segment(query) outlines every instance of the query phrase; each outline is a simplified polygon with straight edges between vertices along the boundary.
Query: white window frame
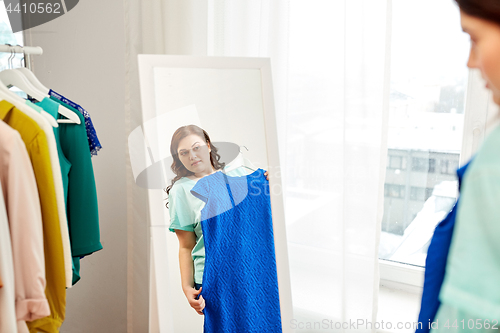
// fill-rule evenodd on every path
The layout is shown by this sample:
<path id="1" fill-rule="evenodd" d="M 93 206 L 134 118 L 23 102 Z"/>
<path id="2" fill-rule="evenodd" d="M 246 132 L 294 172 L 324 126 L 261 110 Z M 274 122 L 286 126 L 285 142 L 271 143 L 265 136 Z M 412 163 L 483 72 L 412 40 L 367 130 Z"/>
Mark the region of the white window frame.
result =
<path id="1" fill-rule="evenodd" d="M 498 122 L 498 108 L 492 100 L 491 92 L 485 88 L 485 83 L 478 70 L 469 70 L 468 83 L 465 103 L 463 137 L 460 159 L 460 167 L 467 163 L 480 146 L 486 135 Z M 400 263 L 383 259 L 379 259 L 380 285 L 388 288 L 401 290 L 416 293 L 421 293 L 423 288 L 424 276 L 425 268 L 423 267 Z"/>

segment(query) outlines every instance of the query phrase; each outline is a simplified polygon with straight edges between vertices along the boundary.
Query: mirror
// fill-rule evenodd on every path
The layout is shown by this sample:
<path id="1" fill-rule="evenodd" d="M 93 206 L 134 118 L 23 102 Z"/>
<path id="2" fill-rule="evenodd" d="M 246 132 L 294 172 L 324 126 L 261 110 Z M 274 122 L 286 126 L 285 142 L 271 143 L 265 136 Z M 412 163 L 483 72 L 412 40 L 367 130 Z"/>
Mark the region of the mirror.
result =
<path id="1" fill-rule="evenodd" d="M 232 58 L 153 55 L 139 55 L 139 70 L 144 124 L 129 135 L 129 147 L 135 180 L 137 185 L 148 189 L 151 238 L 151 260 L 150 327 L 160 332 L 202 332 L 205 324 L 205 332 L 242 331 L 291 332 L 292 308 L 279 157 L 272 91 L 270 61 L 266 58 Z M 196 141 L 186 143 L 190 136 L 175 141 L 176 151 L 185 148 L 186 155 L 177 162 L 194 171 L 177 180 L 170 191 L 168 199 L 169 209 L 165 207 L 167 196 L 164 190 L 176 175 L 170 168 L 176 157 L 169 152 L 173 134 L 180 128 L 187 125 L 195 125 L 206 132 L 225 166 L 218 171 L 195 179 L 198 172 L 195 166 L 186 160 L 190 158 L 206 168 L 210 147 L 196 134 Z M 191 258 L 191 270 L 183 271 L 193 275 L 194 282 L 202 282 L 201 294 L 205 301 L 204 315 L 199 315 L 190 305 L 183 291 L 179 264 L 180 259 L 179 246 L 182 232 L 196 242 Z M 204 256 L 197 250 L 197 246 L 205 251 Z M 269 171 L 269 181 L 266 180 L 265 171 Z"/>

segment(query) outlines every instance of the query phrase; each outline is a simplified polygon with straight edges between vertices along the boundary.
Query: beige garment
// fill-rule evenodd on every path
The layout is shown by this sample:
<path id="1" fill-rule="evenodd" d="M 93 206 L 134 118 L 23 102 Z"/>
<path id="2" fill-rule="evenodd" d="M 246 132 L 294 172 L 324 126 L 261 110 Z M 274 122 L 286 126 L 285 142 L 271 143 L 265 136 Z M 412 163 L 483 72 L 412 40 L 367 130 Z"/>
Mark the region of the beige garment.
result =
<path id="1" fill-rule="evenodd" d="M 0 290 L 0 332 L 17 333 L 16 320 L 14 278 L 14 272 L 12 256 L 12 250 L 9 227 L 2 191 L 0 191 L 0 277 L 5 284 L 3 286 Z"/>
<path id="2" fill-rule="evenodd" d="M 57 333 L 65 318 L 66 296 L 66 290 L 64 252 L 62 240 L 60 222 L 50 155 L 49 143 L 51 138 L 55 142 L 53 132 L 49 131 L 49 135 L 29 116 L 3 99 L 0 103 L 0 117 L 10 126 L 18 131 L 26 147 L 34 171 L 40 202 L 42 219 L 46 285 L 45 294 L 49 303 L 50 315 L 36 320 L 31 316 L 26 320 L 31 333 Z M 16 308 L 19 320 L 23 309 Z M 41 116 L 36 113 L 32 116 Z"/>
<path id="3" fill-rule="evenodd" d="M 40 202 L 35 178 L 31 163 L 25 146 L 18 132 L 14 130 L 0 120 L 0 178 L 9 224 L 11 238 L 15 281 L 15 292 L 17 319 L 22 320 L 42 318 L 51 314 L 45 294 L 46 285 L 42 221 Z"/>
<path id="4" fill-rule="evenodd" d="M 17 330 L 18 328 L 18 333 L 30 333 L 26 323 L 25 321 L 18 321 L 18 325 Z"/>

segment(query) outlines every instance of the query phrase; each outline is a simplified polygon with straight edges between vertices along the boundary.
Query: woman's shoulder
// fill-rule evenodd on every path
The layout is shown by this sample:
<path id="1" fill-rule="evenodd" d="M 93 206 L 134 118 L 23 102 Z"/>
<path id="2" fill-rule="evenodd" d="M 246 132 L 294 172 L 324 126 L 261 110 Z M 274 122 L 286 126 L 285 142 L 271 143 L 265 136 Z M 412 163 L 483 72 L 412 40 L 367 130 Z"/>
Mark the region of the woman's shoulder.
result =
<path id="1" fill-rule="evenodd" d="M 190 193 L 190 190 L 196 185 L 196 181 L 190 179 L 186 177 L 182 177 L 173 184 L 169 192 L 169 196 L 186 195 L 184 194 Z"/>
<path id="2" fill-rule="evenodd" d="M 478 151 L 472 162 L 469 174 L 477 175 L 486 173 L 491 174 L 500 175 L 500 155 L 498 152 L 500 145 L 500 126 L 498 126 L 491 131 L 484 141 L 482 145 Z"/>
<path id="3" fill-rule="evenodd" d="M 196 211 L 200 210 L 203 206 L 203 202 L 193 195 L 191 191 L 197 182 L 184 177 L 175 182 L 170 191 L 168 197 L 169 203 L 170 201 L 170 206 L 173 211 L 183 211 L 181 210 Z"/>

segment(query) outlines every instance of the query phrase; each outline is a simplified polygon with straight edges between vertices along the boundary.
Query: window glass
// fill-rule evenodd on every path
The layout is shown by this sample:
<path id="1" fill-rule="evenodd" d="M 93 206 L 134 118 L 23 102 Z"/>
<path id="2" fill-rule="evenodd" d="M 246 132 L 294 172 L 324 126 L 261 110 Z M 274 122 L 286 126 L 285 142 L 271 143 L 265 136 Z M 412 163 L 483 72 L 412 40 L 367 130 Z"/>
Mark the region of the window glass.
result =
<path id="1" fill-rule="evenodd" d="M 447 214 L 456 200 L 458 186 L 456 172 L 459 162 L 462 139 L 466 88 L 468 72 L 466 66 L 469 45 L 467 36 L 461 32 L 458 9 L 452 1 L 425 0 L 416 2 L 404 0 L 395 0 L 393 4 L 391 63 L 391 80 L 388 153 L 385 187 L 384 211 L 379 258 L 420 266 L 424 266 L 428 246 L 435 227 Z M 426 16 L 425 24 L 420 20 Z"/>
<path id="2" fill-rule="evenodd" d="M 0 5 L 0 44 L 23 45 L 23 36 L 22 32 L 13 33 L 11 28 L 9 19 L 3 3 L 3 1 Z M 8 59 L 12 56 L 8 53 L 0 53 L 0 70 L 9 68 L 9 63 Z M 11 59 L 10 64 L 15 67 L 21 67 L 21 60 L 24 56 L 21 54 L 17 54 L 15 59 Z"/>
<path id="3" fill-rule="evenodd" d="M 14 34 L 11 28 L 9 19 L 3 1 L 0 4 L 0 44 L 20 45 L 23 46 L 23 33 L 19 32 Z M 13 68 L 24 67 L 23 58 L 23 54 L 16 54 L 13 57 L 12 54 L 5 52 L 0 52 L 0 71 L 6 69 Z M 25 98 L 27 97 L 25 93 L 14 87 L 10 89 L 21 96 Z"/>

